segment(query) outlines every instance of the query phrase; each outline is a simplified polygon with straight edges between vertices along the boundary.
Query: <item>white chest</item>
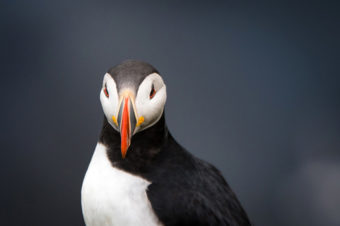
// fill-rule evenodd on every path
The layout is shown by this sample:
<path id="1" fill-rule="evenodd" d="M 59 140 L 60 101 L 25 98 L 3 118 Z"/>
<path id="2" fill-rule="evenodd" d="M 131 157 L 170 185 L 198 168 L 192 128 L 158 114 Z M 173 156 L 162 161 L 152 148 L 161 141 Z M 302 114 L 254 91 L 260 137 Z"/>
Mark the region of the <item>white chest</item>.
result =
<path id="1" fill-rule="evenodd" d="M 83 182 L 81 194 L 83 215 L 87 226 L 110 226 L 149 225 L 147 226 L 161 225 L 153 211 L 150 203 L 147 197 L 146 190 L 150 182 L 142 178 L 125 172 L 113 167 L 107 157 L 105 146 L 102 144 L 98 143 Z"/>

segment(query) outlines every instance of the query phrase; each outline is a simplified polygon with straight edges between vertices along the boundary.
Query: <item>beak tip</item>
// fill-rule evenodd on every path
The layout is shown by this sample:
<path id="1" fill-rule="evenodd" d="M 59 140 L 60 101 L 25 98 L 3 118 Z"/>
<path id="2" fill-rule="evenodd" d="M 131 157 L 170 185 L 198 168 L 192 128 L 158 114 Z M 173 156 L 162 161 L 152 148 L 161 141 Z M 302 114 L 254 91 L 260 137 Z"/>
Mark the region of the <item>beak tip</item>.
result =
<path id="1" fill-rule="evenodd" d="M 121 150 L 122 158 L 125 159 L 127 151 L 127 148 L 122 148 Z"/>

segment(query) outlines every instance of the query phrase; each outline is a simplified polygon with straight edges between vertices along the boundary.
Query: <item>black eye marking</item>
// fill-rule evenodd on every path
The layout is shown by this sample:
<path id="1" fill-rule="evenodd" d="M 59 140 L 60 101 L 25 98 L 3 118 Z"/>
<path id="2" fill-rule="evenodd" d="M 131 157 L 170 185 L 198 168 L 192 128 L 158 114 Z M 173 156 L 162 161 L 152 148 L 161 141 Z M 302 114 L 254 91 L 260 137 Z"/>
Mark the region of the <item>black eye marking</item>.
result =
<path id="1" fill-rule="evenodd" d="M 154 88 L 154 85 L 152 84 L 150 95 L 150 99 L 151 99 L 155 96 L 156 92 Z"/>
<path id="2" fill-rule="evenodd" d="M 106 83 L 105 82 L 104 93 L 106 97 L 109 97 L 109 93 L 108 92 Z"/>

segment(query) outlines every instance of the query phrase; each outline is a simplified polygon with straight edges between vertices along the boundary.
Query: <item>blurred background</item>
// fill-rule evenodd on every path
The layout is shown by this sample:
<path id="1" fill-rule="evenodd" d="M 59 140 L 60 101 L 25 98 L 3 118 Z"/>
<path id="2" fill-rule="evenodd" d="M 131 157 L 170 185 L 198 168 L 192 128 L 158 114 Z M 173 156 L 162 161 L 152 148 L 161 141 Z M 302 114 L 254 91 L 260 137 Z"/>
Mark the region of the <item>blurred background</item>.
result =
<path id="1" fill-rule="evenodd" d="M 0 4 L 1 32 L 0 36 L 1 84 L 1 101 L 0 216 L 2 225 L 84 225 L 80 203 L 80 192 L 82 181 L 100 133 L 103 117 L 99 96 L 103 76 L 110 67 L 126 59 L 140 59 L 153 64 L 161 73 L 167 85 L 168 94 L 166 117 L 169 128 L 176 139 L 193 154 L 213 164 L 219 168 L 235 192 L 255 225 L 340 225 L 340 76 L 339 72 L 340 8 L 337 2 L 286 1 L 266 2 L 243 1 L 89 1 L 3 0 Z"/>

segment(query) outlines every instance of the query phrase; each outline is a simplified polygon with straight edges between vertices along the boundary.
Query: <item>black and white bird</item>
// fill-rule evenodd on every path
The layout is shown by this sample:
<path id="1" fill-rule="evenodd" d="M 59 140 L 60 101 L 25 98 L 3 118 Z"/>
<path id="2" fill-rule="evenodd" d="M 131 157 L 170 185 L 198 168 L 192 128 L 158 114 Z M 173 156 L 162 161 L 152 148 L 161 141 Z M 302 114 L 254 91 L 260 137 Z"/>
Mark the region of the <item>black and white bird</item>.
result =
<path id="1" fill-rule="evenodd" d="M 178 144 L 167 129 L 164 114 L 164 107 L 166 100 L 166 87 L 161 76 L 155 68 L 148 63 L 132 60 L 128 60 L 110 69 L 104 76 L 102 88 L 100 92 L 100 98 L 105 116 L 101 134 L 83 182 L 81 194 L 82 208 L 84 219 L 87 226 L 111 226 L 200 225 L 250 225 L 247 215 L 235 195 L 226 182 L 219 171 L 213 166 L 195 157 Z"/>

